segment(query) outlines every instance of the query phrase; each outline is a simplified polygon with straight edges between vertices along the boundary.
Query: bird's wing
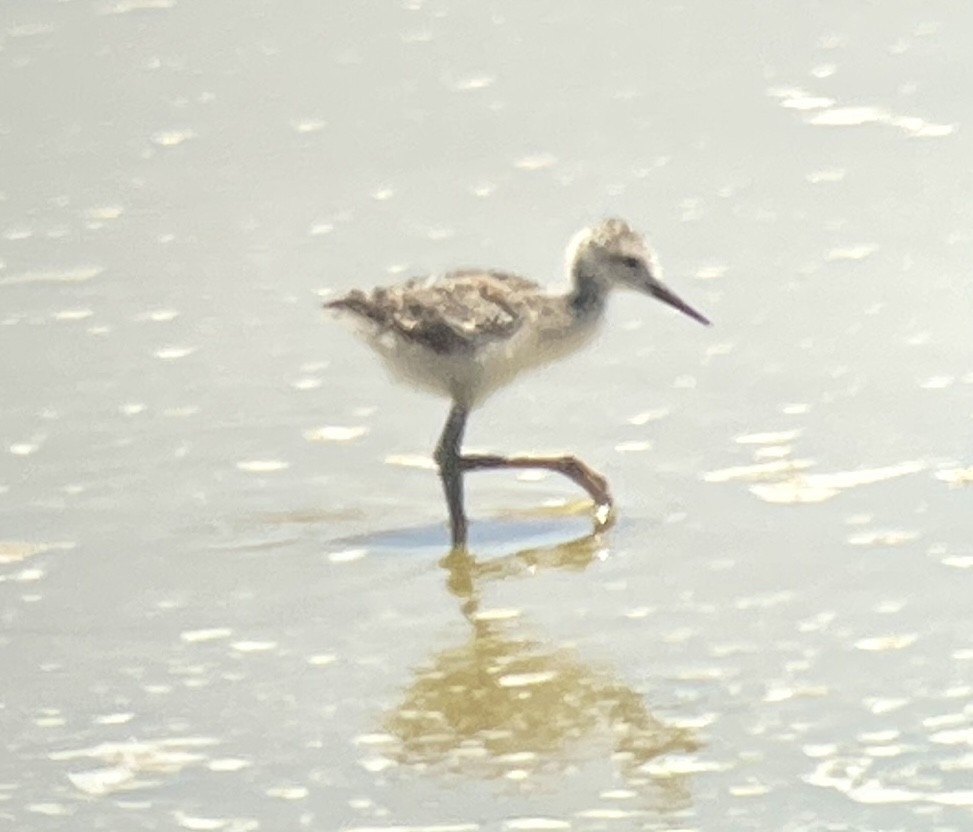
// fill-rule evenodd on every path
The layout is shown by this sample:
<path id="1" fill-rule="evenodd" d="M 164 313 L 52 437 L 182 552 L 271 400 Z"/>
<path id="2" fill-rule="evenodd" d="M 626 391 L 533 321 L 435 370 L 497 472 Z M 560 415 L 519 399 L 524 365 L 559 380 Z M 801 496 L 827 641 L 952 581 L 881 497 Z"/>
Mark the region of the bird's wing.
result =
<path id="1" fill-rule="evenodd" d="M 439 354 L 472 349 L 484 342 L 509 338 L 531 317 L 530 297 L 537 296 L 540 290 L 536 284 L 519 276 L 493 271 L 460 270 L 439 277 L 414 279 L 393 287 L 375 289 L 368 293 L 356 290 L 343 297 L 327 303 L 326 307 L 349 311 L 376 324 L 379 328 L 428 347 Z"/>

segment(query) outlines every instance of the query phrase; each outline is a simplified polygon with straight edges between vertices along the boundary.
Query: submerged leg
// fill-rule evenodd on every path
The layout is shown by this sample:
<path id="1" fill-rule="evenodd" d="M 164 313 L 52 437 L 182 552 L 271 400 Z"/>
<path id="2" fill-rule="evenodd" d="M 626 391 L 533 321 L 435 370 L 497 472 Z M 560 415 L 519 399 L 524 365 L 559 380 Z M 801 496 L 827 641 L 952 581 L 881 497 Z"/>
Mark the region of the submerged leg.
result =
<path id="1" fill-rule="evenodd" d="M 438 466 L 449 511 L 452 542 L 455 547 L 465 545 L 467 538 L 468 524 L 464 509 L 462 456 L 460 452 L 463 435 L 469 412 L 461 405 L 454 403 L 451 409 L 434 454 L 434 459 Z"/>
<path id="2" fill-rule="evenodd" d="M 568 455 L 547 457 L 543 456 L 522 455 L 509 457 L 497 455 L 485 455 L 475 454 L 458 457 L 460 472 L 502 468 L 550 470 L 567 477 L 581 487 L 589 494 L 595 505 L 595 527 L 598 532 L 609 527 L 614 521 L 614 507 L 606 478 L 575 457 Z"/>

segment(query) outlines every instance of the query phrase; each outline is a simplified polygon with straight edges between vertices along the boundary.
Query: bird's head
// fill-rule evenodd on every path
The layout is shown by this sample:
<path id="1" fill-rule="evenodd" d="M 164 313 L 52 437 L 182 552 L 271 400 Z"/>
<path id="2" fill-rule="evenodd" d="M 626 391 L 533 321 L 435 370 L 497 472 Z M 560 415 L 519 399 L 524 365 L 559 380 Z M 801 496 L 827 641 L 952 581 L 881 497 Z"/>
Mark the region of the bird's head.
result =
<path id="1" fill-rule="evenodd" d="M 710 321 L 675 294 L 662 280 L 661 271 L 653 252 L 644 238 L 621 219 L 610 218 L 578 233 L 568 249 L 568 266 L 576 281 L 581 279 L 595 280 L 604 292 L 613 287 L 627 288 L 650 295 L 708 326 Z"/>

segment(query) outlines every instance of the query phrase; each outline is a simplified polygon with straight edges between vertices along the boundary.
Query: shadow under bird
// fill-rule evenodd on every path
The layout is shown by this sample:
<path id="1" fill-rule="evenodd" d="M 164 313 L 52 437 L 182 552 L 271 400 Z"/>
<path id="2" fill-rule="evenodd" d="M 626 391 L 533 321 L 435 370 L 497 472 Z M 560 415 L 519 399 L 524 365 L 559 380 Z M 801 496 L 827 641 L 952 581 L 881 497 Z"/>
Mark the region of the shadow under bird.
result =
<path id="1" fill-rule="evenodd" d="M 464 269 L 367 292 L 356 290 L 322 305 L 345 314 L 359 324 L 360 333 L 398 379 L 450 399 L 452 406 L 434 454 L 447 499 L 453 545 L 465 545 L 468 527 L 463 498 L 463 475 L 468 471 L 504 468 L 552 470 L 568 477 L 587 491 L 595 505 L 595 529 L 604 529 L 613 521 L 613 504 L 606 479 L 574 456 L 462 454 L 462 440 L 469 412 L 524 371 L 553 362 L 580 349 L 594 337 L 602 323 L 609 293 L 618 287 L 650 295 L 707 326 L 710 321 L 675 294 L 662 280 L 660 270 L 648 242 L 624 221 L 612 217 L 578 233 L 567 248 L 567 264 L 571 286 L 565 294 L 551 294 L 532 281 L 503 271 Z"/>

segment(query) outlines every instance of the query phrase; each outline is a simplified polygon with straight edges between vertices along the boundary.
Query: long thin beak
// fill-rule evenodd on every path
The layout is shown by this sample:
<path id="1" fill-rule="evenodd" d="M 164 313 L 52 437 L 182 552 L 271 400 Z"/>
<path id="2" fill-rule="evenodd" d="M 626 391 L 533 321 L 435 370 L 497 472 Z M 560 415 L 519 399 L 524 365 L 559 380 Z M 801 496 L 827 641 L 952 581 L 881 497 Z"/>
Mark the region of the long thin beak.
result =
<path id="1" fill-rule="evenodd" d="M 697 311 L 679 297 L 667 287 L 660 283 L 655 283 L 649 290 L 652 295 L 656 298 L 703 324 L 708 326 L 712 323 L 703 315 Z"/>

